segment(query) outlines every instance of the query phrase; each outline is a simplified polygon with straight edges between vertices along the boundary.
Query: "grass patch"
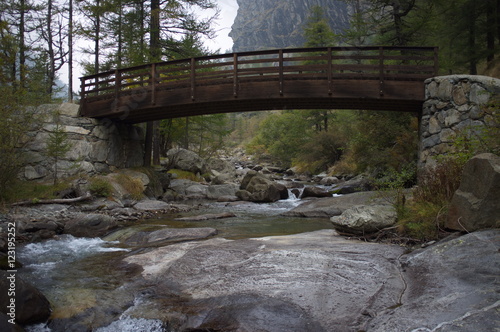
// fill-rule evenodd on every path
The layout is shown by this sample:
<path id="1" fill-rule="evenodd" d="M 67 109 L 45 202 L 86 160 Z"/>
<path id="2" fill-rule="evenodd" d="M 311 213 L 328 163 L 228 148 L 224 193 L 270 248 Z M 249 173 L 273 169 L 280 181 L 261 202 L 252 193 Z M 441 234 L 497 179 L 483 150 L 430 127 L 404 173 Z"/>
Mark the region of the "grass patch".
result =
<path id="1" fill-rule="evenodd" d="M 447 212 L 447 206 L 423 201 L 412 201 L 405 205 L 405 209 L 398 209 L 398 219 L 397 230 L 400 235 L 419 241 L 427 241 L 439 239 L 440 232 Z"/>
<path id="2" fill-rule="evenodd" d="M 196 182 L 203 182 L 203 178 L 199 177 L 195 174 L 191 172 L 182 170 L 175 169 L 171 169 L 167 172 L 174 175 L 174 178 L 180 179 L 184 179 Z"/>
<path id="3" fill-rule="evenodd" d="M 113 187 L 111 183 L 107 180 L 99 177 L 95 177 L 90 180 L 90 184 L 89 189 L 92 195 L 96 196 L 97 197 L 109 197 L 112 195 L 113 191 Z"/>
<path id="4" fill-rule="evenodd" d="M 8 204 L 20 201 L 47 199 L 51 199 L 56 198 L 56 193 L 66 189 L 71 186 L 71 181 L 69 180 L 61 182 L 56 185 L 45 183 L 39 183 L 31 181 L 26 181 L 16 180 L 13 185 L 9 186 L 1 196 L 4 203 Z"/>
<path id="5" fill-rule="evenodd" d="M 130 176 L 126 174 L 120 173 L 115 177 L 115 181 L 121 186 L 122 186 L 132 199 L 137 200 L 138 200 L 142 199 L 144 190 L 144 187 L 141 181 Z"/>

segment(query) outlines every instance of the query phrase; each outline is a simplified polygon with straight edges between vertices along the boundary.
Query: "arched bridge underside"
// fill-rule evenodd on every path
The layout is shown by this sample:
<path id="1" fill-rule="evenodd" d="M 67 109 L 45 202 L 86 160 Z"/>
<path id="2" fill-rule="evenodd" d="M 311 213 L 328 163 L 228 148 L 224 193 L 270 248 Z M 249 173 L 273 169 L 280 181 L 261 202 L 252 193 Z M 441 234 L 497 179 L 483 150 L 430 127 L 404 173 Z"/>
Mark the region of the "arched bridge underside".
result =
<path id="1" fill-rule="evenodd" d="M 81 78 L 81 101 L 80 112 L 82 116 L 97 118 L 108 118 L 124 122 L 135 123 L 163 119 L 206 114 L 280 109 L 355 109 L 421 112 L 424 99 L 424 80 L 437 75 L 437 48 L 419 47 L 332 47 L 328 48 L 308 48 L 272 50 L 218 55 L 171 61 L 115 70 Z"/>

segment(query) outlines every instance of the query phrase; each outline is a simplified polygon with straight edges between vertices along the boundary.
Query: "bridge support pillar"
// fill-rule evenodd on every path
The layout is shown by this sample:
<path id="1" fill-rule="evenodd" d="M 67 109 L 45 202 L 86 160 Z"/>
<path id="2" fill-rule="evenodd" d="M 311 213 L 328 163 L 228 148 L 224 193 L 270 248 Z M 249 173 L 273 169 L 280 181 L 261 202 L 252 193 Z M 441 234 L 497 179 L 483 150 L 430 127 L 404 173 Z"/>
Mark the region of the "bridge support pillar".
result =
<path id="1" fill-rule="evenodd" d="M 425 81 L 425 95 L 426 99 L 423 105 L 420 129 L 419 168 L 430 167 L 435 165 L 439 156 L 447 155 L 456 148 L 456 137 L 469 137 L 476 140 L 484 127 L 493 125 L 493 113 L 495 109 L 494 103 L 496 103 L 496 112 L 498 112 L 498 105 L 500 97 L 500 79 L 490 77 L 473 75 L 451 75 L 431 78 Z"/>

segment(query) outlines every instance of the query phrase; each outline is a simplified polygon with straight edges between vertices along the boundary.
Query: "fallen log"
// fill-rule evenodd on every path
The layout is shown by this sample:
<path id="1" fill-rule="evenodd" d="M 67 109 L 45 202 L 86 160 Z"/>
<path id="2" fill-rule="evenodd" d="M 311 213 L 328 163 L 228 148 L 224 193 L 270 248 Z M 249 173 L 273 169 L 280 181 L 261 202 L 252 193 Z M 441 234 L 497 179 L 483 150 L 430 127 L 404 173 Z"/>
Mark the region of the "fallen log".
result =
<path id="1" fill-rule="evenodd" d="M 93 197 L 90 193 L 86 193 L 85 195 L 74 198 L 60 199 L 39 199 L 41 200 L 36 199 L 18 202 L 11 204 L 13 206 L 36 205 L 39 204 L 70 204 L 83 201 L 89 200 Z"/>

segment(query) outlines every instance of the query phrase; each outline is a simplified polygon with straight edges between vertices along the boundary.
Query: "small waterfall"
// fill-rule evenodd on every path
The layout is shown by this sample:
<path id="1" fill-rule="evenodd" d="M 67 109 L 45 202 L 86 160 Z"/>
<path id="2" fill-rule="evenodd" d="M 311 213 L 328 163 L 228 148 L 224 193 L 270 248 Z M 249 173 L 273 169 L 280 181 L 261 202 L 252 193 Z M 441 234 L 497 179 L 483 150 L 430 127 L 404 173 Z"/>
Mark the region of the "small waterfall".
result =
<path id="1" fill-rule="evenodd" d="M 300 196 L 301 197 L 304 190 L 305 186 L 301 188 L 294 188 L 288 189 L 289 199 L 293 201 L 300 200 Z"/>

